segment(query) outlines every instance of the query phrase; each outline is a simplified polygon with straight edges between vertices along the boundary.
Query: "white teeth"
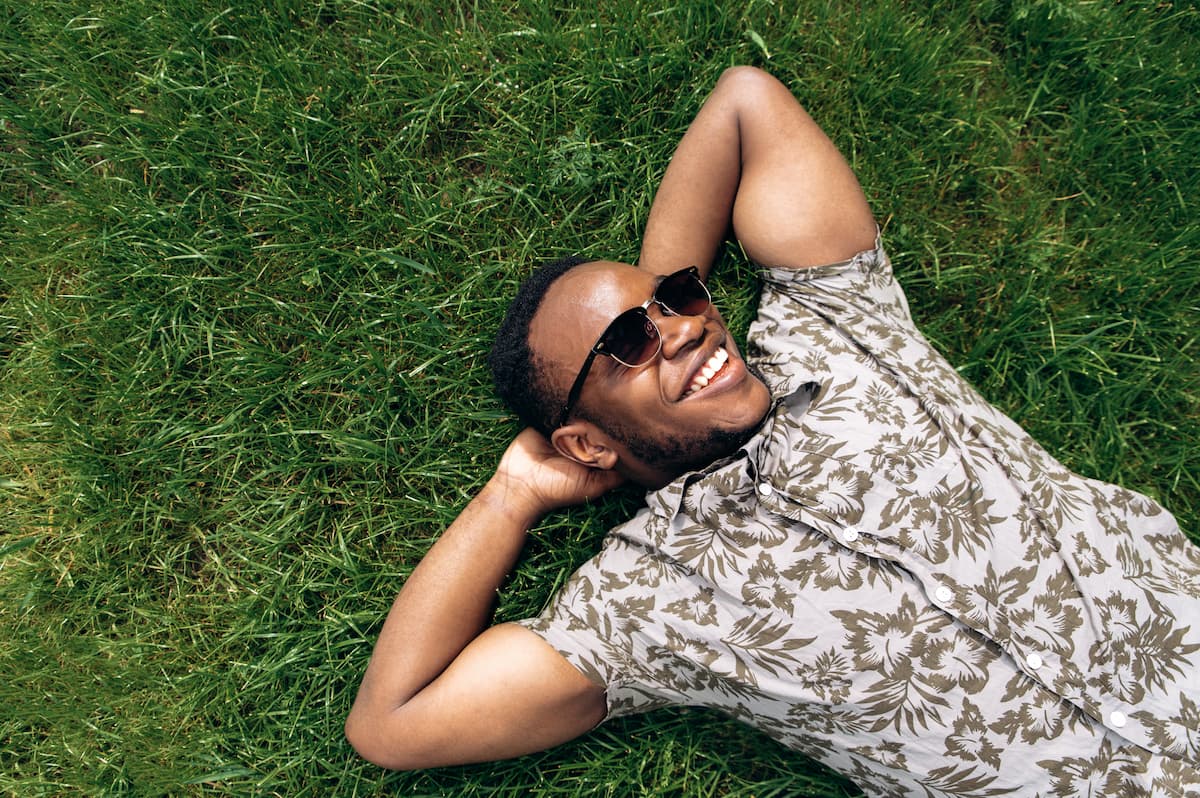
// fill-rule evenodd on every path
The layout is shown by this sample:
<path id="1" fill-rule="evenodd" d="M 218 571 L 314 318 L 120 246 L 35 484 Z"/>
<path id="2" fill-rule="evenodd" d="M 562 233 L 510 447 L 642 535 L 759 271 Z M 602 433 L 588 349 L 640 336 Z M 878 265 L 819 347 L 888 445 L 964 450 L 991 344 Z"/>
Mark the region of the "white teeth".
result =
<path id="1" fill-rule="evenodd" d="M 723 348 L 718 348 L 713 355 L 700 369 L 684 393 L 684 397 L 689 396 L 707 386 L 714 376 L 724 365 L 727 361 L 729 356 L 727 351 Z"/>

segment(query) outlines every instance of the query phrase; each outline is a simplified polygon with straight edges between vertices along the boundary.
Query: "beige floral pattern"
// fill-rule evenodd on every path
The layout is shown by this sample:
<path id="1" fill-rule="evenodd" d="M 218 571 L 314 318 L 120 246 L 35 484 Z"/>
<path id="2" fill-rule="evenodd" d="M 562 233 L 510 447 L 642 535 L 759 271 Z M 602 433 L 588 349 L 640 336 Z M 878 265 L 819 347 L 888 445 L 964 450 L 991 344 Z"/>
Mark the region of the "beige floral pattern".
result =
<path id="1" fill-rule="evenodd" d="M 710 707 L 748 723 L 849 776 L 869 795 L 969 796 L 1200 795 L 1200 554 L 1167 512 L 1145 496 L 1071 473 L 970 387 L 916 329 L 885 252 L 878 246 L 845 263 L 804 271 L 767 269 L 759 316 L 750 332 L 749 353 L 767 376 L 779 401 L 757 436 L 735 455 L 648 495 L 646 509 L 610 533 L 601 552 L 575 572 L 540 617 L 523 621 L 606 689 L 610 717 L 676 703 Z"/>

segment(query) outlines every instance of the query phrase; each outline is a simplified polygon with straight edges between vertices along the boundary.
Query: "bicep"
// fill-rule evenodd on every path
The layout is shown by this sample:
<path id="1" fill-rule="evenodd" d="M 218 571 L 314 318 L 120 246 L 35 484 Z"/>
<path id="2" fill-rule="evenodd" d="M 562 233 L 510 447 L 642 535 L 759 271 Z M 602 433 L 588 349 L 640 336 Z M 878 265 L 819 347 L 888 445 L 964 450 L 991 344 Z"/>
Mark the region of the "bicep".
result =
<path id="1" fill-rule="evenodd" d="M 757 101 L 741 117 L 743 172 L 732 214 L 734 233 L 751 259 L 763 265 L 799 268 L 822 265 L 846 259 L 874 245 L 876 227 L 873 216 L 857 179 L 841 153 L 826 134 L 780 83 L 760 77 L 755 83 L 758 88 Z"/>
<path id="2" fill-rule="evenodd" d="M 361 754 L 377 764 L 394 769 L 413 769 L 503 759 L 550 748 L 590 730 L 602 720 L 606 711 L 603 687 L 592 682 L 537 635 L 519 626 L 507 624 L 490 628 L 469 644 L 444 672 L 402 706 L 361 721 L 367 728 L 358 730 L 353 742 Z"/>
<path id="3" fill-rule="evenodd" d="M 797 268 L 821 265 L 846 259 L 874 245 L 875 223 L 858 181 L 838 149 L 782 83 L 762 70 L 738 66 L 725 72 L 678 146 L 659 188 L 648 220 L 639 265 L 663 274 L 696 263 L 705 274 L 730 226 L 749 257 L 760 264 Z"/>

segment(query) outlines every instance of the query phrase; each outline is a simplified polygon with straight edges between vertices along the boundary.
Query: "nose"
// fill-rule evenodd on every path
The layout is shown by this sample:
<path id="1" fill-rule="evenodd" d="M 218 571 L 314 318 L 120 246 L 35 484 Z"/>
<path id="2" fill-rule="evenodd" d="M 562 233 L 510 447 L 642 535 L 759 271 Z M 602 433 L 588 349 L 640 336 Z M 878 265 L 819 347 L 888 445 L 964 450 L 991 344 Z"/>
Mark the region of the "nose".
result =
<path id="1" fill-rule="evenodd" d="M 662 338 L 662 356 L 666 359 L 671 359 L 680 354 L 688 351 L 699 343 L 704 336 L 706 319 L 706 315 L 679 315 L 662 311 L 660 307 L 653 318 Z"/>

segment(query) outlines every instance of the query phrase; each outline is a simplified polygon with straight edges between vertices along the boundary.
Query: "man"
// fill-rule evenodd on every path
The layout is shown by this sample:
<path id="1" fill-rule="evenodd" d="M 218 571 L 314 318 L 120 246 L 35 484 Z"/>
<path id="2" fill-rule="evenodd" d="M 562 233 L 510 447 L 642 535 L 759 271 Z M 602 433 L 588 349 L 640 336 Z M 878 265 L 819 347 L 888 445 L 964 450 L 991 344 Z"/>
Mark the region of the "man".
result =
<path id="1" fill-rule="evenodd" d="M 779 82 L 756 69 L 726 71 L 685 135 L 668 168 L 648 219 L 639 265 L 562 262 L 526 281 L 492 353 L 498 388 L 530 428 L 516 437 L 487 484 L 417 566 L 389 613 L 347 724 L 347 736 L 363 756 L 388 768 L 418 768 L 515 756 L 571 739 L 609 717 L 670 704 L 706 705 L 743 720 L 848 775 L 871 795 L 1183 795 L 1199 789 L 1200 556 L 1168 514 L 1146 497 L 1071 474 L 970 388 L 914 328 L 861 189 L 834 146 Z M 540 618 L 484 629 L 495 590 L 509 570 L 531 525 L 553 508 L 596 497 L 627 478 L 651 489 L 644 510 L 610 533 L 600 553 L 578 570 Z M 730 226 L 749 258 L 765 267 L 762 303 L 743 357 L 701 284 Z"/>

